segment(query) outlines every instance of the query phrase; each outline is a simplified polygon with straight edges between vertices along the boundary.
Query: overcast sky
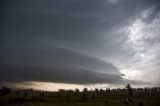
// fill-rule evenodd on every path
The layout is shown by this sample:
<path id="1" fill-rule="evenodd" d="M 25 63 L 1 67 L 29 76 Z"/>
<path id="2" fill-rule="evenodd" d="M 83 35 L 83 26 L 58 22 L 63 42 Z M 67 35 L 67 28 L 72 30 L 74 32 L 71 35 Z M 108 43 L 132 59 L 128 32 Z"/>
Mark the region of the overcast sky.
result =
<path id="1" fill-rule="evenodd" d="M 136 85 L 155 86 L 160 86 L 160 0 L 1 0 L 0 3 L 0 69 L 0 83 L 2 84 L 6 82 L 12 83 L 19 82 L 17 83 L 26 82 L 44 82 L 82 85 L 97 84 L 105 84 L 117 86 L 129 83 Z"/>

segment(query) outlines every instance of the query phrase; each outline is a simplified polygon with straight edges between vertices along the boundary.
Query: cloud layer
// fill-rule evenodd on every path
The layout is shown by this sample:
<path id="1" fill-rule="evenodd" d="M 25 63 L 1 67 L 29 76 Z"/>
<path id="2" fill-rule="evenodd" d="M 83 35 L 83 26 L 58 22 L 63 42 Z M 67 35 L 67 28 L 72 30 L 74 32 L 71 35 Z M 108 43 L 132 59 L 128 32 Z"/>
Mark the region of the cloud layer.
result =
<path id="1" fill-rule="evenodd" d="M 53 0 L 55 1 L 47 0 L 28 0 L 26 1 L 22 0 L 8 1 L 2 0 L 0 4 L 2 16 L 0 18 L 1 25 L 0 36 L 1 41 L 0 50 L 0 82 L 11 81 L 40 81 L 81 84 L 100 83 L 107 83 L 112 84 L 130 81 L 134 83 L 137 81 L 142 80 L 136 84 L 147 82 L 153 82 L 158 85 L 160 76 L 159 68 L 160 64 L 159 58 L 160 44 L 160 11 L 160 4 L 159 0 Z M 147 80 L 148 76 L 151 79 Z"/>
<path id="2" fill-rule="evenodd" d="M 118 82 L 122 79 L 121 75 L 119 71 L 116 67 L 109 63 L 107 63 L 98 59 L 70 50 L 62 48 L 55 48 L 52 50 L 42 50 L 37 53 L 37 50 L 34 49 L 33 51 L 29 50 L 29 52 L 33 55 L 25 56 L 23 52 L 19 52 L 15 53 L 17 56 L 13 55 L 13 56 L 4 55 L 6 56 L 4 57 L 8 57 L 8 61 L 3 61 L 1 69 L 0 81 L 39 81 L 54 82 L 82 84 L 105 83 L 111 83 Z M 4 59 L 7 60 L 6 58 Z"/>

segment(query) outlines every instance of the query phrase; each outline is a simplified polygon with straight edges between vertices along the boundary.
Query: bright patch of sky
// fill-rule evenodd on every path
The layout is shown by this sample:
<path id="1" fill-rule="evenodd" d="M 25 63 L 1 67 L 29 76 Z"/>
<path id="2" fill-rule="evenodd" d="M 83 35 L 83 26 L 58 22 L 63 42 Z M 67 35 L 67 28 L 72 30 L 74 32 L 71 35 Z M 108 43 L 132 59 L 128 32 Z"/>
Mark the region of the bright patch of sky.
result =
<path id="1" fill-rule="evenodd" d="M 160 50 L 159 52 L 160 46 L 160 26 L 159 28 L 160 22 L 160 14 L 157 15 L 155 19 L 151 20 L 151 22 L 145 22 L 145 19 L 149 17 L 150 17 L 150 13 L 152 9 L 153 8 L 150 8 L 142 12 L 140 16 L 128 26 L 125 26 L 123 29 L 127 37 L 127 44 L 130 45 L 132 50 L 134 50 L 135 53 L 133 57 L 131 62 L 130 67 L 121 70 L 122 73 L 126 74 L 126 77 L 130 79 L 130 78 L 143 80 L 148 81 L 152 81 L 157 80 L 157 79 L 159 76 L 159 72 L 153 67 L 157 67 L 158 63 L 157 58 L 159 58 Z M 155 79 L 154 73 L 155 74 L 158 74 Z M 148 74 L 148 73 L 152 73 L 153 74 Z M 148 76 L 149 78 L 149 79 L 147 78 Z"/>

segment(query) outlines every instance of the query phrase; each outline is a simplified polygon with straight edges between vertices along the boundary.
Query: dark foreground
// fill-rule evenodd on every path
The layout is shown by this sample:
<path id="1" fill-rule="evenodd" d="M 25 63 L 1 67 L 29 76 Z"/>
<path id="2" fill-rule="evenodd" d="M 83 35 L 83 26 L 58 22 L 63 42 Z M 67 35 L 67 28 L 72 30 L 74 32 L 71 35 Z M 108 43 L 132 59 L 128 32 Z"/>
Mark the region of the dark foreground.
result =
<path id="1" fill-rule="evenodd" d="M 79 92 L 79 90 L 71 91 L 73 90 L 61 90 L 58 92 L 49 92 L 30 90 L 26 90 L 10 91 L 8 90 L 1 92 L 0 97 L 0 106 L 160 106 L 160 88 L 153 88 L 151 89 L 134 89 L 132 90 L 132 94 L 128 94 L 128 93 L 127 89 L 101 90 L 103 89 L 99 90 L 97 89 L 93 91 L 88 91 L 87 89 L 82 92 Z"/>

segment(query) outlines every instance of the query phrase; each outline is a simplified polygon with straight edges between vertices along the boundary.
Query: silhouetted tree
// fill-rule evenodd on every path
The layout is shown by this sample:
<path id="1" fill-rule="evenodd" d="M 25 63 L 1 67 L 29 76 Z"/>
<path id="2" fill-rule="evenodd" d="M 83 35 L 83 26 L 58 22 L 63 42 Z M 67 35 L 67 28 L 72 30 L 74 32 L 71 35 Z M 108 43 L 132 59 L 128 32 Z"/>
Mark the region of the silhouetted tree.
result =
<path id="1" fill-rule="evenodd" d="M 104 92 L 104 90 L 102 89 L 100 89 L 100 92 Z"/>
<path id="2" fill-rule="evenodd" d="M 128 93 L 128 97 L 132 97 L 133 95 L 133 91 L 131 86 L 129 85 L 131 84 L 127 84 L 126 87 Z"/>
<path id="3" fill-rule="evenodd" d="M 77 94 L 79 91 L 79 89 L 77 88 L 74 90 Z"/>
<path id="4" fill-rule="evenodd" d="M 11 92 L 11 88 L 9 88 L 4 86 L 2 87 L 1 88 L 0 93 L 3 95 L 5 95 Z"/>
<path id="5" fill-rule="evenodd" d="M 107 92 L 111 92 L 110 88 L 106 88 L 105 92 L 106 91 Z"/>
<path id="6" fill-rule="evenodd" d="M 58 92 L 65 92 L 67 90 L 63 89 L 58 89 Z"/>
<path id="7" fill-rule="evenodd" d="M 95 92 L 98 92 L 100 90 L 97 88 L 95 88 Z"/>
<path id="8" fill-rule="evenodd" d="M 73 93 L 74 91 L 70 89 L 68 91 L 69 93 Z"/>
<path id="9" fill-rule="evenodd" d="M 85 88 L 84 87 L 83 92 L 87 92 L 88 90 L 89 89 Z"/>

